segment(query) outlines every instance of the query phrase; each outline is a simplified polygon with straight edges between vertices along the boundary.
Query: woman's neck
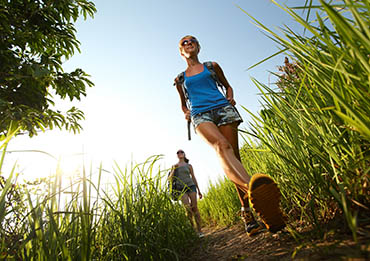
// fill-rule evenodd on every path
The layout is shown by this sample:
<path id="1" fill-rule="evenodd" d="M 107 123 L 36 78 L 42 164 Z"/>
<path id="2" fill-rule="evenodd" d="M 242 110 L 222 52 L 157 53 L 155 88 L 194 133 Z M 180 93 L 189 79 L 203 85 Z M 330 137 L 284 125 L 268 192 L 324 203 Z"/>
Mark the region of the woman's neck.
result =
<path id="1" fill-rule="evenodd" d="M 186 163 L 184 159 L 179 159 L 179 160 L 178 164 L 182 163 Z"/>
<path id="2" fill-rule="evenodd" d="M 187 57 L 186 61 L 188 65 L 188 67 L 192 67 L 197 65 L 200 64 L 198 57 L 199 56 L 192 56 L 188 58 Z"/>

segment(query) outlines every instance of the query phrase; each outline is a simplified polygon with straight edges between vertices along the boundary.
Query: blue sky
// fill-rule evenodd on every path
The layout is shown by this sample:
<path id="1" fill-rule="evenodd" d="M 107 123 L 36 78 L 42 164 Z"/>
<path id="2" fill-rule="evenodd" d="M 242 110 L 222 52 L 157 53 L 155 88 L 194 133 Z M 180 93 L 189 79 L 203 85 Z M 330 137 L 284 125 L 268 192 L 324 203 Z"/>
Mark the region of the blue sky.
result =
<path id="1" fill-rule="evenodd" d="M 97 11 L 94 19 L 80 20 L 76 23 L 77 37 L 81 44 L 81 53 L 77 53 L 64 64 L 65 72 L 80 68 L 90 74 L 95 86 L 87 91 L 87 96 L 80 102 L 59 101 L 57 106 L 65 110 L 73 104 L 85 112 L 86 120 L 81 123 L 84 129 L 81 134 L 75 135 L 55 130 L 49 131 L 31 139 L 23 136 L 16 137 L 9 146 L 9 150 L 43 150 L 60 159 L 61 167 L 67 176 L 78 172 L 78 166 L 84 161 L 88 167 L 92 161 L 94 167 L 102 162 L 105 169 L 111 169 L 114 160 L 123 166 L 130 163 L 132 159 L 136 162 L 142 162 L 151 155 L 164 154 L 161 164 L 164 169 L 177 162 L 176 151 L 180 148 L 184 149 L 193 166 L 202 190 L 208 187 L 208 180 L 214 180 L 223 175 L 214 151 L 192 131 L 192 141 L 187 140 L 186 124 L 180 106 L 178 94 L 172 84 L 175 76 L 185 69 L 185 63 L 179 55 L 178 42 L 181 37 L 188 34 L 196 36 L 201 43 L 200 61 L 218 61 L 234 90 L 237 106 L 245 121 L 239 128 L 246 129 L 250 118 L 240 105 L 244 106 L 256 113 L 260 107 L 259 91 L 252 83 L 251 76 L 267 84 L 273 80 L 269 71 L 277 71 L 277 66 L 283 64 L 283 55 L 273 59 L 251 70 L 245 70 L 250 66 L 278 51 L 277 45 L 265 36 L 261 31 L 238 6 L 272 29 L 286 25 L 300 32 L 300 30 L 288 15 L 269 0 L 230 1 L 226 0 L 153 0 L 95 0 Z M 18 169 L 26 179 L 46 176 L 56 170 L 56 161 L 42 153 L 8 153 L 7 165 L 13 164 L 17 159 Z M 302 5 L 306 1 L 300 0 L 276 1 L 291 6 Z"/>

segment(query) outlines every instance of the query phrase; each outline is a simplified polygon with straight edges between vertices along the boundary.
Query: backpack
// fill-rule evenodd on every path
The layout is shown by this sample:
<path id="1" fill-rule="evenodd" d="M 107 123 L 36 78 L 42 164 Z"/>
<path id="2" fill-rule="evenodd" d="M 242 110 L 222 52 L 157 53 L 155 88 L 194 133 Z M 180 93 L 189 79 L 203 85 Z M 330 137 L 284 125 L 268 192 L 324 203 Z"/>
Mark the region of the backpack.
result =
<path id="1" fill-rule="evenodd" d="M 178 178 L 176 174 L 176 169 L 171 180 L 168 180 L 168 190 L 170 194 L 171 198 L 171 199 L 176 201 L 179 200 L 181 195 L 184 188 L 184 186 Z M 171 172 L 171 170 L 168 174 L 168 178 Z"/>
<path id="2" fill-rule="evenodd" d="M 216 82 L 216 86 L 220 89 L 224 96 L 226 97 L 225 87 L 222 84 L 218 78 L 217 75 L 216 71 L 214 69 L 213 65 L 211 61 L 208 61 L 203 63 L 207 68 L 211 74 L 212 79 Z M 176 76 L 175 81 L 174 86 L 177 83 L 181 84 L 185 99 L 187 107 L 190 108 L 190 104 L 188 94 L 186 87 L 184 83 L 185 79 L 184 80 L 185 75 L 185 71 L 184 71 L 177 75 L 177 78 Z M 190 123 L 190 121 L 189 120 L 187 125 L 188 133 L 188 140 L 191 140 Z"/>

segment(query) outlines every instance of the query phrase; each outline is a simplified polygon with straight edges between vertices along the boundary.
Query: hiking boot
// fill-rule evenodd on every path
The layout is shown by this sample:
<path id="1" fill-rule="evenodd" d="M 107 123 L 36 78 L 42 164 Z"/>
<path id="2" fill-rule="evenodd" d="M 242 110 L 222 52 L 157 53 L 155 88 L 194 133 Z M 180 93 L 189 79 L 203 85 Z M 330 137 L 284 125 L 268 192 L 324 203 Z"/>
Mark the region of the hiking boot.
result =
<path id="1" fill-rule="evenodd" d="M 261 232 L 261 230 L 265 229 L 265 226 L 261 224 L 254 220 L 254 221 L 251 222 L 247 224 L 245 224 L 245 229 L 248 236 L 253 236 Z"/>
<path id="2" fill-rule="evenodd" d="M 241 218 L 244 224 L 245 228 L 245 230 L 248 236 L 251 236 L 255 235 L 260 232 L 260 230 L 265 228 L 265 227 L 257 222 L 250 211 L 246 211 L 242 209 L 241 212 Z"/>
<path id="3" fill-rule="evenodd" d="M 284 217 L 279 205 L 281 196 L 280 191 L 273 179 L 266 175 L 262 174 L 256 174 L 252 176 L 249 186 L 249 194 L 251 205 L 255 211 L 260 217 L 268 230 L 274 233 L 284 228 L 286 224 L 285 225 Z"/>

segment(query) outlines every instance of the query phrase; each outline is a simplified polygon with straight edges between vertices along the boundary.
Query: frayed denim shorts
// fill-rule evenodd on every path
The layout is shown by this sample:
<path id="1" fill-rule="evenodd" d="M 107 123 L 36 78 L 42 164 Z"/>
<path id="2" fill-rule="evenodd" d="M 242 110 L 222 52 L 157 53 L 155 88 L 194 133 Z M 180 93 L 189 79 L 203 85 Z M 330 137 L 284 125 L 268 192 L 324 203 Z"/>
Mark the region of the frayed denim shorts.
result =
<path id="1" fill-rule="evenodd" d="M 217 126 L 226 125 L 231 123 L 238 122 L 239 124 L 243 121 L 240 115 L 234 106 L 230 105 L 226 105 L 226 106 L 214 109 L 201 113 L 195 115 L 191 117 L 191 119 L 195 130 L 201 123 L 206 122 L 211 122 L 215 124 Z"/>
<path id="2" fill-rule="evenodd" d="M 197 190 L 196 185 L 191 185 L 190 187 L 186 186 L 183 190 L 184 193 L 190 193 L 195 192 L 196 194 Z"/>

